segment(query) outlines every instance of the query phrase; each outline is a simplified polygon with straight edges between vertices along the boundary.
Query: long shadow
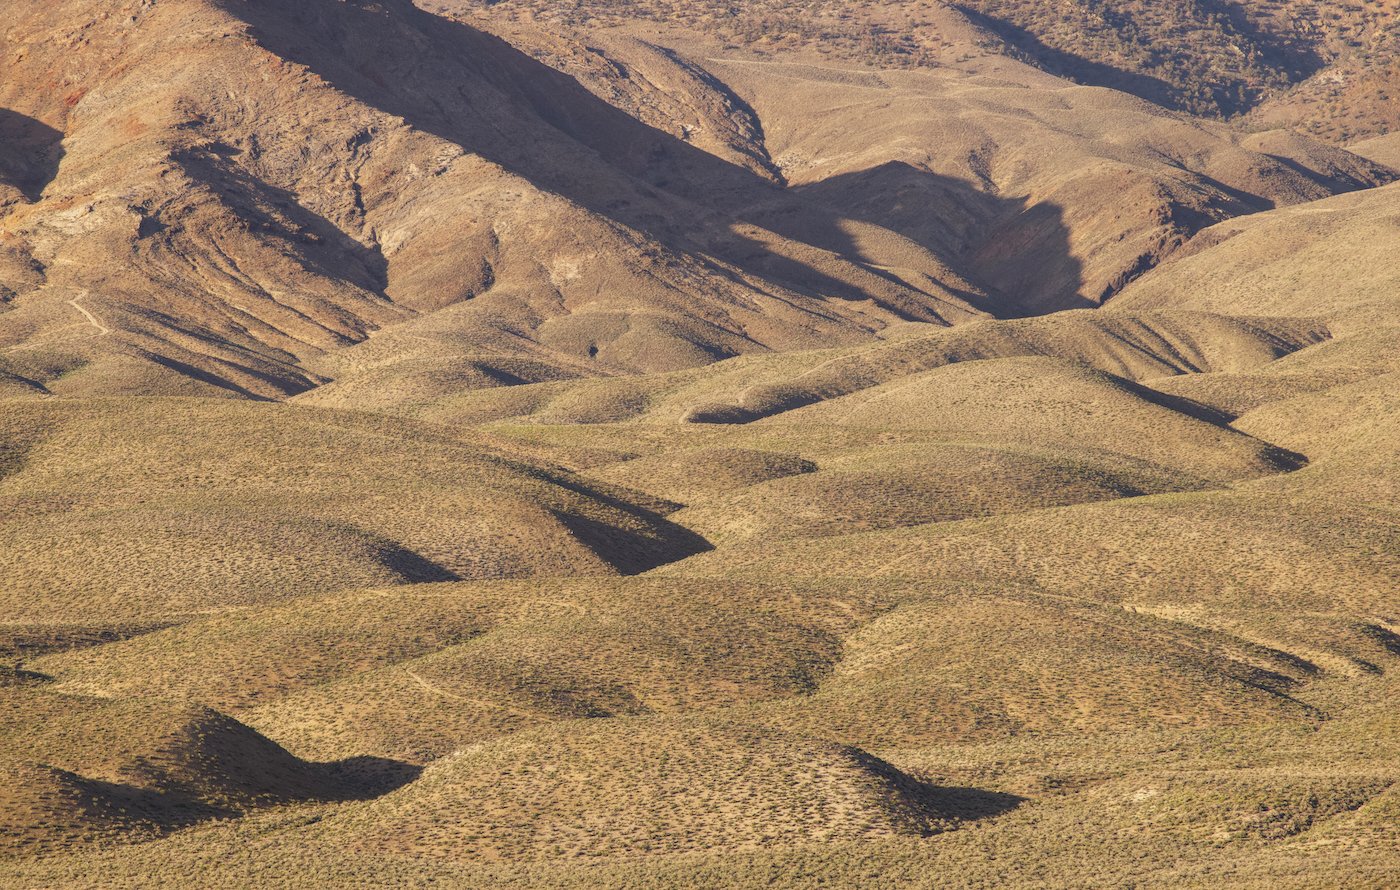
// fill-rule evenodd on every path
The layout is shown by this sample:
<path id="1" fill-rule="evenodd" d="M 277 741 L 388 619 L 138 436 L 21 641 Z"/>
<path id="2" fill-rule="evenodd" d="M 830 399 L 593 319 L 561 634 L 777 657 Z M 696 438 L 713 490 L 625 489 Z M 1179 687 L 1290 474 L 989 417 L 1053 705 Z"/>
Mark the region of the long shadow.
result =
<path id="1" fill-rule="evenodd" d="M 196 149 L 181 149 L 170 156 L 195 181 L 208 187 L 254 231 L 269 233 L 296 246 L 297 256 L 308 270 L 330 280 L 349 284 L 388 303 L 388 262 L 377 246 L 362 244 L 328 219 L 307 208 L 295 194 L 254 175 L 237 162 L 241 149 L 218 142 Z M 145 358 L 180 374 L 253 400 L 266 399 L 236 383 L 237 374 L 222 374 L 224 367 L 262 382 L 275 391 L 291 396 L 315 387 L 318 382 L 297 370 L 291 355 L 281 366 L 264 356 L 249 355 L 244 344 L 199 322 L 197 314 L 163 313 L 151 306 L 141 311 L 165 327 L 210 344 L 204 357 L 220 367 L 208 371 L 170 356 L 147 352 Z M 136 235 L 140 240 L 166 237 L 167 224 L 155 215 L 143 216 Z M 302 318 L 343 342 L 354 341 L 352 335 L 309 316 Z"/>
<path id="2" fill-rule="evenodd" d="M 870 271 L 898 285 L 917 286 L 879 265 L 879 258 L 865 253 L 847 223 L 869 223 L 903 236 L 966 275 L 977 291 L 961 287 L 955 281 L 941 280 L 942 288 L 975 308 L 997 317 L 1015 317 L 1098 305 L 1083 295 L 1082 263 L 1071 254 L 1062 208 L 1050 203 L 1028 205 L 1025 200 L 1003 198 L 975 188 L 965 181 L 934 174 L 898 160 L 797 187 L 740 211 L 751 221 L 795 241 L 811 244 L 861 263 Z"/>
<path id="3" fill-rule="evenodd" d="M 16 187 L 29 202 L 38 201 L 46 188 L 56 175 L 63 155 L 62 143 L 63 133 L 33 118 L 5 108 L 0 108 L 0 184 L 7 182 Z"/>
<path id="4" fill-rule="evenodd" d="M 1297 83 L 1308 78 L 1322 70 L 1328 63 L 1323 54 L 1306 43 L 1306 39 L 1286 29 L 1276 34 L 1265 31 L 1258 27 L 1246 12 L 1246 5 L 1228 0 L 1202 0 L 1202 5 L 1218 17 L 1228 21 L 1232 29 L 1266 52 L 1270 62 L 1284 71 L 1291 82 Z"/>
<path id="5" fill-rule="evenodd" d="M 460 576 L 426 557 L 400 545 L 390 543 L 386 545 L 380 556 L 381 563 L 412 583 L 430 583 L 449 582 L 462 580 Z"/>
<path id="6" fill-rule="evenodd" d="M 65 777 L 84 798 L 89 807 L 109 808 L 121 814 L 128 822 L 127 828 L 153 830 L 161 835 L 216 818 L 230 818 L 238 815 L 237 811 L 201 800 L 183 792 L 158 790 L 88 778 L 74 773 L 64 773 Z"/>
<path id="7" fill-rule="evenodd" d="M 1087 85 L 1106 87 L 1130 93 L 1167 107 L 1180 108 L 1183 97 L 1179 88 L 1162 79 L 1097 62 L 1051 47 L 1030 31 L 962 4 L 954 4 L 954 8 L 976 25 L 999 37 L 1037 66 L 1050 73 Z"/>
<path id="8" fill-rule="evenodd" d="M 1010 812 L 1026 802 L 1027 798 L 1018 795 L 973 787 L 937 786 L 937 791 L 942 812 L 955 818 L 970 821 L 998 816 Z"/>
<path id="9" fill-rule="evenodd" d="M 863 768 L 883 779 L 909 802 L 923 811 L 924 815 L 938 821 L 950 819 L 961 821 L 972 821 L 999 816 L 1015 809 L 1028 799 L 1017 795 L 970 787 L 946 786 L 928 782 L 898 769 L 888 762 L 859 748 L 850 748 L 850 753 Z"/>
<path id="10" fill-rule="evenodd" d="M 282 232 L 288 239 L 305 241 L 301 253 L 314 271 L 324 276 L 349 281 L 369 292 L 381 293 L 387 285 L 387 262 L 381 252 L 352 238 L 329 220 L 304 206 L 293 193 L 251 175 L 234 161 L 243 152 L 235 147 L 216 143 L 202 151 L 179 151 L 173 157 L 195 180 L 209 185 L 237 210 L 240 217 L 260 230 Z M 153 220 L 145 220 L 141 237 L 151 237 L 164 228 Z M 268 206 L 276 208 L 297 230 L 291 231 L 269 210 Z"/>
<path id="11" fill-rule="evenodd" d="M 961 4 L 954 7 L 975 24 L 998 36 L 1033 63 L 1052 73 L 1084 84 L 1108 87 L 1131 93 L 1167 107 L 1189 111 L 1188 95 L 1179 87 L 1165 80 L 1092 60 L 1049 46 L 1033 33 L 1007 21 Z M 1199 0 L 1199 5 L 1219 22 L 1226 23 L 1235 40 L 1247 43 L 1263 54 L 1265 64 L 1282 73 L 1290 83 L 1300 82 L 1322 70 L 1328 62 L 1319 52 L 1287 34 L 1271 34 L 1252 23 L 1242 4 L 1215 0 Z M 1267 96 L 1267 90 L 1260 86 L 1250 86 L 1244 72 L 1231 83 L 1218 78 L 1209 84 L 1211 102 L 1226 116 L 1246 113 Z"/>
<path id="12" fill-rule="evenodd" d="M 325 787 L 319 792 L 272 796 L 255 806 L 230 804 L 205 800 L 189 789 L 178 788 L 160 789 L 93 779 L 72 772 L 60 771 L 60 775 L 84 801 L 84 809 L 98 814 L 109 813 L 119 819 L 118 830 L 128 834 L 127 840 L 138 841 L 172 833 L 210 820 L 240 818 L 259 806 L 306 802 L 342 802 L 371 800 L 403 787 L 418 778 L 423 768 L 415 764 L 374 756 L 357 756 L 338 761 L 323 763 L 304 763 L 305 770 Z"/>
<path id="13" fill-rule="evenodd" d="M 1400 635 L 1378 624 L 1364 624 L 1359 629 L 1361 634 L 1379 645 L 1391 655 L 1400 657 Z"/>
<path id="14" fill-rule="evenodd" d="M 677 252 L 715 256 L 749 273 L 814 297 L 869 301 L 870 291 L 804 259 L 782 255 L 737 230 L 746 222 L 838 254 L 862 270 L 885 278 L 915 300 L 893 308 L 911 319 L 936 320 L 939 305 L 933 295 L 876 268 L 841 228 L 842 219 L 857 219 L 886 227 L 941 256 L 956 238 L 929 222 L 945 212 L 944 202 L 976 218 L 971 225 L 982 234 L 1024 213 L 1025 207 L 978 191 L 970 184 L 905 166 L 899 176 L 923 184 L 910 192 L 918 206 L 893 212 L 872 202 L 848 207 L 841 185 L 791 190 L 641 122 L 595 96 L 574 79 L 534 59 L 496 37 L 397 0 L 370 5 L 313 0 L 292 4 L 262 0 L 221 0 L 228 11 L 250 24 L 255 40 L 278 56 L 305 66 L 344 94 L 451 142 L 589 210 L 634 228 Z M 1036 247 L 1059 252 L 1055 265 L 1068 275 L 1077 272 L 1062 224 L 1058 233 L 1043 218 L 1036 223 L 1048 233 Z M 1015 314 L 1045 301 L 1033 299 L 1003 303 L 968 293 L 984 310 Z M 1023 283 L 1036 288 L 1040 283 L 1027 275 Z"/>
<path id="15" fill-rule="evenodd" d="M 165 628 L 170 624 L 162 622 L 144 625 L 104 627 L 81 627 L 25 625 L 8 627 L 0 637 L 0 662 L 19 663 L 51 653 L 79 650 L 128 639 Z"/>
<path id="16" fill-rule="evenodd" d="M 582 544 L 625 575 L 635 575 L 715 549 L 713 545 L 700 535 L 682 526 L 659 517 L 652 519 L 659 533 L 653 537 L 620 526 L 598 521 L 581 514 L 558 511 L 554 515 Z M 634 506 L 632 513 L 638 512 Z"/>
<path id="17" fill-rule="evenodd" d="M 415 780 L 421 774 L 423 767 L 415 764 L 376 756 L 360 755 L 322 765 L 323 769 L 334 779 L 342 790 L 337 800 L 366 800 L 381 796 L 402 787 Z"/>
<path id="18" fill-rule="evenodd" d="M 1339 172 L 1333 176 L 1328 176 L 1318 171 L 1311 170 L 1294 159 L 1270 154 L 1270 158 L 1318 185 L 1333 192 L 1340 193 L 1375 188 L 1375 183 L 1361 180 L 1344 172 Z M 1382 180 L 1381 184 L 1387 184 L 1400 178 L 1394 171 L 1382 169 L 1380 173 Z"/>
<path id="19" fill-rule="evenodd" d="M 254 401 L 270 401 L 238 385 L 226 378 L 174 358 L 146 350 L 139 350 L 142 356 L 157 365 L 199 382 L 234 393 L 242 398 Z M 252 370 L 240 367 L 239 370 L 262 377 Z M 283 382 L 271 380 L 274 386 Z"/>

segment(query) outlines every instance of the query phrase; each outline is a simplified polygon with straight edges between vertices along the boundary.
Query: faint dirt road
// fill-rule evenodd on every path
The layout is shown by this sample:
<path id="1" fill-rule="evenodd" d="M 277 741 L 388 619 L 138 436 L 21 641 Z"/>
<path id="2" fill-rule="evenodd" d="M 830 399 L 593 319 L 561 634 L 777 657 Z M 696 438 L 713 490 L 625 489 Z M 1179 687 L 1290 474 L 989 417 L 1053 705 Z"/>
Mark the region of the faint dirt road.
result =
<path id="1" fill-rule="evenodd" d="M 92 326 L 98 330 L 98 336 L 104 336 L 110 334 L 111 330 L 100 322 L 97 317 L 80 303 L 79 301 L 87 297 L 89 292 L 85 290 L 80 294 L 66 302 L 79 311 Z"/>

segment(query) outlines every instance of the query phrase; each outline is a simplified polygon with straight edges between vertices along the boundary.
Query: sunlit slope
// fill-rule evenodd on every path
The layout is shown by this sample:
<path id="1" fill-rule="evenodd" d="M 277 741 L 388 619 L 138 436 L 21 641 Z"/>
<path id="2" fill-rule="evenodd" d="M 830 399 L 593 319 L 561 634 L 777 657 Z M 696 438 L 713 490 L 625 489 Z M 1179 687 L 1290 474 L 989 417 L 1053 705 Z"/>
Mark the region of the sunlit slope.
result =
<path id="1" fill-rule="evenodd" d="M 1386 135 L 1378 136 L 1352 143 L 1349 147 L 1350 151 L 1393 169 L 1400 168 L 1400 134 L 1392 133 Z"/>
<path id="2" fill-rule="evenodd" d="M 1256 369 L 1152 381 L 1152 387 L 1197 401 L 1239 418 L 1235 426 L 1311 455 L 1346 452 L 1348 461 L 1393 455 L 1393 442 L 1386 441 L 1395 413 L 1392 379 L 1398 366 L 1393 346 L 1398 332 L 1394 314 L 1400 271 L 1392 254 L 1400 194 L 1389 187 L 1290 209 L 1280 209 L 1206 230 L 1180 257 L 1133 285 L 1110 309 L 1134 313 L 1147 308 L 1184 307 L 1242 314 L 1265 312 L 1324 318 L 1335 339 Z M 1387 485 L 1389 473 L 1375 481 Z"/>
<path id="3" fill-rule="evenodd" d="M 498 430 L 517 439 L 567 449 L 588 474 L 688 505 L 676 518 L 715 542 L 824 535 L 964 519 L 1076 503 L 1196 489 L 1297 469 L 1301 455 L 1227 426 L 1231 414 L 1158 392 L 1235 374 L 1266 374 L 1288 361 L 1333 348 L 1326 326 L 1307 320 L 1234 319 L 1204 314 L 1097 314 L 1082 312 L 1031 320 L 979 323 L 861 348 L 740 360 L 700 372 L 615 381 L 551 384 L 468 394 L 420 409 L 426 416 L 462 419 L 529 410 Z M 667 428 L 677 418 L 705 422 Z"/>
<path id="4" fill-rule="evenodd" d="M 1293 0 L 1230 9 L 1064 3 L 710 3 L 184 0 L 65 0 L 17 9 L 0 38 L 0 701 L 0 885 L 20 887 L 1154 887 L 1390 887 L 1399 871 L 1400 421 L 1394 177 L 1385 138 L 1350 151 L 1271 126 L 1301 119 L 1329 137 L 1390 112 L 1361 96 L 1378 75 L 1391 0 L 1321 18 Z M 1141 97 L 1244 113 L 1243 121 L 1198 120 Z M 1314 98 L 1346 99 L 1320 124 Z"/>
<path id="5" fill-rule="evenodd" d="M 780 422 L 894 430 L 917 429 L 952 437 L 1032 444 L 1090 452 L 1107 451 L 1187 472 L 1195 470 L 1209 476 L 1260 474 L 1291 466 L 1287 458 L 1216 423 L 1151 401 L 1150 392 L 1110 375 L 1051 358 L 1017 358 L 955 364 L 782 414 Z"/>
<path id="6" fill-rule="evenodd" d="M 448 584 L 309 597 L 275 608 L 243 609 L 106 646 L 51 655 L 34 662 L 66 693 L 193 700 L 231 711 L 303 755 L 323 759 L 370 753 L 416 760 L 432 759 L 468 743 L 544 722 L 570 718 L 681 712 L 805 694 L 815 687 L 839 657 L 841 636 L 895 595 L 878 587 L 857 597 L 841 587 L 601 579 L 499 584 Z M 231 659 L 243 665 L 236 673 L 226 670 Z"/>
<path id="7" fill-rule="evenodd" d="M 1245 138 L 1220 125 L 1192 122 L 1121 93 L 1076 86 L 1009 59 L 916 72 L 843 71 L 792 59 L 751 59 L 714 44 L 616 34 L 593 45 L 585 35 L 507 28 L 504 36 L 397 1 L 377 4 L 182 1 L 157 5 L 67 2 L 26 9 L 5 37 L 14 59 L 0 97 L 0 135 L 16 157 L 0 165 L 0 390 L 9 395 L 179 395 L 281 398 L 337 381 L 339 396 L 377 410 L 470 387 L 687 369 L 737 355 L 870 342 L 903 322 L 946 324 L 1097 304 L 1170 255 L 1203 226 L 1233 217 L 1389 181 L 1394 172 L 1343 150 L 1284 133 Z M 351 57 L 379 58 L 388 78 L 346 63 Z"/>
<path id="8" fill-rule="evenodd" d="M 1047 841 L 1045 828 L 1074 832 L 1095 850 L 1118 849 L 1127 831 L 1138 854 L 1123 875 L 1168 874 L 1185 856 L 1206 872 L 1250 863 L 1245 873 L 1294 873 L 1293 840 L 1328 843 L 1325 856 L 1309 860 L 1308 873 L 1364 874 L 1365 864 L 1346 855 L 1383 815 L 1386 790 L 1395 780 L 1376 760 L 1379 724 L 1333 701 L 1326 716 L 1305 704 L 1319 681 L 1314 669 L 1284 653 L 1150 615 L 1072 605 L 1061 598 L 970 590 L 916 597 L 846 636 L 840 661 L 813 692 L 699 719 L 568 720 L 446 754 L 419 779 L 377 802 L 306 822 L 268 822 L 283 834 L 251 860 L 238 853 L 220 857 L 221 881 L 253 869 L 290 880 L 306 873 L 306 858 L 351 846 L 358 855 L 327 868 L 332 883 L 434 873 L 455 884 L 684 882 L 698 870 L 742 886 L 778 862 L 843 883 L 853 855 L 912 883 L 933 863 L 974 876 L 995 874 L 985 848 L 1041 855 L 1045 879 L 1063 883 L 1100 870 L 1080 857 L 1089 847 Z M 167 842 L 107 858 L 117 877 L 183 862 L 205 876 L 202 858 L 228 843 L 219 830 L 183 832 Z M 93 861 L 80 853 L 42 866 L 9 865 L 12 874 L 57 874 Z M 828 739 L 857 735 L 882 745 L 886 767 Z M 665 853 L 693 849 L 701 842 L 731 853 L 723 860 L 676 860 Z M 1261 757 L 1269 765 L 1218 770 L 1219 758 Z M 1383 696 L 1374 671 L 1340 681 Z M 1395 657 L 1374 645 L 1365 654 L 1387 670 Z M 989 826 L 963 841 L 955 830 L 983 820 Z M 578 856 L 600 863 L 587 874 L 570 871 Z M 932 845 L 910 846 L 909 839 L 939 830 Z M 425 701 L 405 702 L 423 713 L 446 714 Z M 604 648 L 602 658 L 622 668 L 628 659 Z M 600 812 L 617 831 L 591 828 Z M 742 602 L 744 588 L 729 586 L 726 594 Z M 381 690 L 372 682 L 361 693 L 373 699 Z M 532 873 L 513 870 L 521 862 L 535 862 Z M 1078 734 L 1042 734 L 1056 725 Z"/>
<path id="9" fill-rule="evenodd" d="M 588 486 L 559 470 L 531 464 L 444 430 L 376 418 L 273 406 L 191 400 L 10 403 L 1 421 L 12 463 L 0 486 L 4 504 L 3 590 L 12 620 L 146 621 L 345 587 L 474 577 L 635 572 L 704 547 L 700 538 L 663 520 L 655 512 L 669 507 L 652 499 L 630 504 L 622 494 Z"/>
<path id="10" fill-rule="evenodd" d="M 1225 223 L 1204 232 L 1186 253 L 1133 285 L 1111 308 L 1135 311 L 1183 308 L 1239 315 L 1264 314 L 1304 316 L 1335 316 L 1383 319 L 1394 302 L 1398 269 L 1392 253 L 1397 216 L 1400 212 L 1400 189 L 1387 187 L 1265 213 Z"/>
<path id="11" fill-rule="evenodd" d="M 1321 466 L 1299 472 L 1285 482 L 1261 481 L 1229 492 L 1165 495 L 1119 503 L 1092 504 L 978 520 L 785 544 L 757 543 L 697 557 L 662 573 L 744 574 L 939 579 L 1017 580 L 1091 600 L 1171 607 L 1275 606 L 1292 610 L 1389 610 L 1393 603 L 1398 527 L 1384 500 L 1372 505 L 1344 490 L 1334 502 L 1324 494 L 1331 480 Z"/>
<path id="12" fill-rule="evenodd" d="M 587 725 L 572 723 L 520 734 L 454 754 L 428 768 L 419 782 L 323 829 L 365 852 L 477 861 L 523 861 L 747 849 L 858 838 L 924 835 L 956 822 L 965 809 L 958 794 L 927 786 L 860 750 L 746 727 L 689 722 L 623 720 Z M 1017 799 L 1005 795 L 992 810 L 1013 808 Z"/>
<path id="13" fill-rule="evenodd" d="M 717 0 L 564 0 L 503 0 L 488 7 L 491 17 L 517 27 L 533 23 L 568 32 L 605 34 L 614 29 L 643 34 L 664 33 L 668 25 L 756 54 L 781 53 L 842 67 L 927 70 L 971 60 L 985 65 L 1013 57 L 1078 82 L 1130 92 L 1157 104 L 1208 117 L 1230 117 L 1251 112 L 1256 125 L 1293 127 L 1339 141 L 1393 129 L 1397 117 L 1384 87 L 1394 78 L 1397 48 L 1395 27 L 1400 8 L 1391 0 L 1323 7 L 1305 0 L 1235 0 L 1227 5 L 1194 3 L 1165 6 L 1145 0 L 1119 0 L 1110 6 L 1086 0 L 979 0 L 947 5 L 897 0 L 855 7 L 833 0 L 771 0 L 759 6 L 734 7 Z M 431 7 L 479 14 L 480 8 L 464 0 L 432 0 Z"/>
<path id="14" fill-rule="evenodd" d="M 691 506 L 672 516 L 717 544 L 748 538 L 769 539 L 818 536 L 958 520 L 1049 507 L 1196 488 L 1211 484 L 1201 475 L 1164 468 L 1161 464 L 1104 451 L 1075 453 L 1047 446 L 941 441 L 937 434 L 926 436 L 893 433 L 901 444 L 861 447 L 857 442 L 840 451 L 823 450 L 818 469 L 804 474 L 680 498 Z M 603 467 L 590 474 L 646 487 L 657 459 L 644 458 Z M 681 452 L 667 456 L 669 466 L 684 467 L 700 479 L 708 475 L 703 453 Z M 795 443 L 802 440 L 800 429 L 782 430 Z M 818 442 L 829 430 L 822 428 L 811 439 Z"/>
<path id="15" fill-rule="evenodd" d="M 812 697 L 753 708 L 755 720 L 885 750 L 1006 738 L 1028 733 L 1096 732 L 1170 727 L 1196 728 L 1279 721 L 1306 724 L 1318 715 L 1291 695 L 1310 676 L 1285 655 L 1185 624 L 1135 614 L 1116 608 L 1094 608 L 1033 590 L 993 593 L 976 585 L 947 584 L 925 599 L 914 598 L 868 623 L 845 640 L 842 660 Z"/>
<path id="16" fill-rule="evenodd" d="M 982 314 L 933 277 L 914 287 L 885 278 L 851 258 L 752 226 L 733 234 L 735 195 L 775 190 L 771 180 L 641 123 L 499 39 L 397 2 L 374 8 L 329 2 L 287 5 L 186 0 L 152 7 L 111 0 L 100 4 L 66 2 L 25 11 L 5 38 L 20 51 L 5 86 L 3 129 L 34 143 L 33 183 L 5 205 L 0 267 L 7 272 L 0 335 L 16 385 L 74 395 L 145 393 L 280 397 L 388 360 L 420 363 L 426 358 L 544 365 L 554 376 L 688 367 L 743 352 L 866 340 L 898 320 L 951 321 Z M 448 317 L 338 363 L 328 358 L 378 331 L 451 307 Z M 397 72 L 387 81 L 342 63 L 356 53 L 372 54 Z M 719 205 L 695 204 L 701 183 L 721 184 Z M 87 84 L 64 94 L 36 86 L 57 81 Z"/>
<path id="17" fill-rule="evenodd" d="M 850 221 L 829 233 L 817 217 L 786 219 L 780 206 L 757 205 L 790 230 L 834 244 L 852 243 L 896 276 L 908 276 L 906 260 L 882 229 L 894 230 L 950 259 L 963 276 L 997 299 L 992 306 L 1019 315 L 1098 305 L 1170 255 L 1198 230 L 1228 217 L 1314 200 L 1324 194 L 1392 180 L 1395 173 L 1336 148 L 1288 133 L 1244 137 L 1227 127 L 1179 117 L 1124 93 L 1077 86 L 1007 60 L 966 65 L 958 55 L 927 71 L 870 71 L 781 58 L 726 58 L 718 53 L 705 62 L 753 108 L 764 125 L 765 148 L 798 194 L 845 210 Z"/>
<path id="18" fill-rule="evenodd" d="M 307 585 L 295 598 L 221 598 L 218 614 L 143 610 L 179 624 L 123 640 L 24 660 L 28 697 L 111 696 L 119 710 L 159 703 L 227 712 L 301 762 L 331 761 L 360 804 L 324 792 L 237 811 L 249 830 L 278 825 L 254 868 L 292 880 L 308 851 L 355 850 L 330 883 L 433 874 L 452 884 L 684 884 L 701 873 L 740 887 L 781 866 L 844 885 L 855 858 L 916 886 L 936 862 L 971 882 L 1005 878 L 985 855 L 1039 856 L 1045 883 L 1108 880 L 1206 885 L 1222 876 L 1332 880 L 1383 872 L 1386 860 L 1361 855 L 1385 830 L 1394 730 L 1384 706 L 1397 666 L 1394 410 L 1382 329 L 1343 309 L 1270 318 L 1214 312 L 1082 312 L 937 330 L 913 326 L 887 342 L 809 353 L 747 357 L 709 367 L 619 380 L 558 381 L 434 398 L 403 413 L 497 420 L 478 431 L 322 408 L 179 401 L 182 428 L 217 432 L 218 448 L 167 428 L 149 448 L 129 442 L 121 423 L 163 429 L 133 401 L 34 404 L 6 441 L 4 487 L 24 494 L 78 490 L 82 466 L 117 494 L 155 479 L 163 491 L 268 505 L 274 489 L 306 510 L 341 510 L 326 488 L 363 500 L 382 487 L 374 515 L 397 523 L 404 503 L 502 515 L 492 501 L 444 501 L 470 470 L 476 497 L 543 503 L 676 548 L 647 578 L 615 577 L 660 563 L 624 562 L 596 542 L 620 540 L 554 516 L 570 534 L 521 550 L 535 559 L 587 546 L 586 561 L 530 568 L 535 578 L 408 586 L 404 576 L 343 593 Z M 228 844 L 228 829 L 189 821 L 165 840 L 98 855 L 80 832 L 108 840 L 154 837 L 171 829 L 113 817 L 72 760 L 24 769 L 17 813 L 91 799 L 91 819 L 34 842 L 69 851 L 62 862 L 9 865 L 16 876 L 54 876 L 104 854 L 119 876 L 190 861 Z M 1308 385 L 1206 401 L 1209 386 L 1302 377 Z M 87 623 L 140 617 L 78 610 L 22 618 Z M 372 528 L 416 553 L 439 552 L 387 525 Z M 326 444 L 345 441 L 364 463 L 331 462 Z M 118 447 L 106 458 L 75 450 L 86 437 Z M 1107 865 L 1100 851 L 1130 848 L 1139 855 Z M 1048 841 L 1046 827 L 1089 846 Z M 376 785 L 353 764 L 376 763 Z"/>
<path id="19" fill-rule="evenodd" d="M 371 796 L 406 781 L 409 775 L 392 763 L 322 764 L 304 762 L 236 720 L 200 706 L 137 701 L 115 702 L 51 694 L 40 689 L 4 689 L 0 734 L 9 753 L 0 767 L 7 779 L 0 801 L 0 856 L 54 852 L 77 845 L 146 840 L 205 821 L 233 818 L 254 810 L 304 801 L 335 801 Z"/>
<path id="20" fill-rule="evenodd" d="M 670 424 L 677 420 L 726 423 L 748 422 L 957 362 L 999 358 L 1051 356 L 1133 380 L 1209 371 L 1246 372 L 1331 336 L 1327 327 L 1313 318 L 1236 318 L 1219 314 L 1186 312 L 1102 313 L 1079 311 L 1038 318 L 973 322 L 949 330 L 909 324 L 891 332 L 887 342 L 836 349 L 742 357 L 704 369 L 638 377 L 542 383 L 415 397 L 406 390 L 396 410 L 439 421 L 469 423 L 516 419 L 547 423 L 590 424 L 639 419 Z M 312 404 L 354 407 L 360 399 L 343 397 L 338 383 L 298 398 Z"/>

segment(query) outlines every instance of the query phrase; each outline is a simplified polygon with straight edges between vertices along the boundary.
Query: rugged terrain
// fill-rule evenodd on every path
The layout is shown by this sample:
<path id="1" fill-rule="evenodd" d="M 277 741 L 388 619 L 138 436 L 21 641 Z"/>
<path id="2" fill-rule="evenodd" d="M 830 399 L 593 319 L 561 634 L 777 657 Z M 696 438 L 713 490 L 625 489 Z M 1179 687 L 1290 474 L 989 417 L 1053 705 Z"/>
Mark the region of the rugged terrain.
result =
<path id="1" fill-rule="evenodd" d="M 9 8 L 0 25 L 0 597 L 0 886 L 981 887 L 1390 887 L 1400 866 L 1400 175 L 1392 3 L 808 2 L 273 0 L 58 0 Z"/>

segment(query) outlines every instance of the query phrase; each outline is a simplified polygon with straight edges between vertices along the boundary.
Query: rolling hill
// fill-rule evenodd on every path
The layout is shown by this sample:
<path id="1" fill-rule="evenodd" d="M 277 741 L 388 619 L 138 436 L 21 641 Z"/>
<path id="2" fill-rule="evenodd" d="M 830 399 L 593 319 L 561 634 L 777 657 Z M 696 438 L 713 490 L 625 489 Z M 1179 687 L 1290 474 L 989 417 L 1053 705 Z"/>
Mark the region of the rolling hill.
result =
<path id="1" fill-rule="evenodd" d="M 1400 358 L 1400 153 L 1395 150 L 1394 4 L 1142 0 L 674 3 L 669 0 L 58 0 L 6 9 L 0 35 L 0 887 L 939 887 L 1389 888 L 1400 874 Z"/>

